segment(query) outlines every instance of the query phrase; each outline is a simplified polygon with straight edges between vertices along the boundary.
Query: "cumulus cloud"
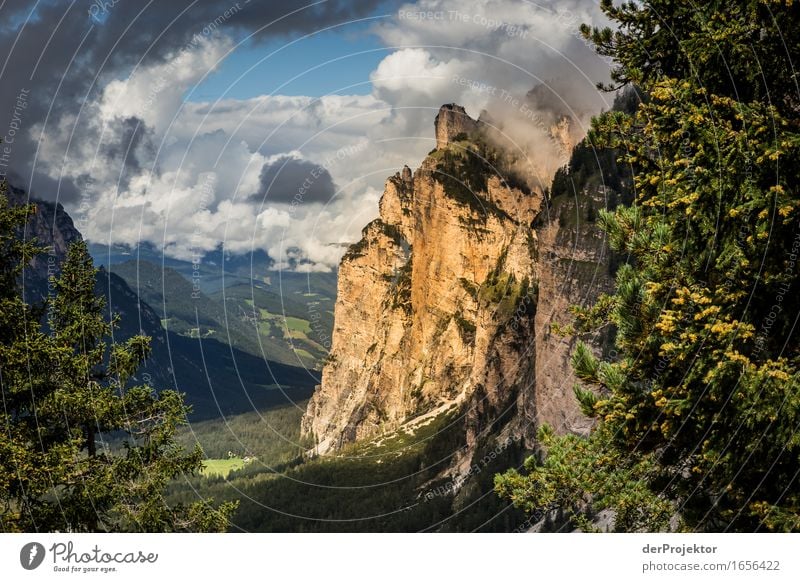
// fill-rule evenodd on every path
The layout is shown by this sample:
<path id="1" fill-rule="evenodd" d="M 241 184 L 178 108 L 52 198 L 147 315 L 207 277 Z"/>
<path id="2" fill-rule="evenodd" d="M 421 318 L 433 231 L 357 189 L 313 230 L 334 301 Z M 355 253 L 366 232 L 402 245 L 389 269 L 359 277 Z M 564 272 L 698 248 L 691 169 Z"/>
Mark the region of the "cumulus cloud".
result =
<path id="1" fill-rule="evenodd" d="M 300 270 L 329 270 L 337 265 L 345 243 L 357 240 L 362 226 L 376 215 L 379 189 L 385 176 L 395 171 L 397 165 L 366 154 L 374 146 L 367 135 L 389 114 L 389 105 L 371 96 L 327 96 L 320 98 L 264 95 L 250 99 L 200 103 L 184 102 L 181 96 L 202 78 L 229 46 L 227 38 L 205 39 L 194 49 L 180 54 L 182 74 L 170 76 L 171 66 L 159 63 L 139 68 L 132 76 L 110 82 L 96 100 L 85 103 L 81 113 L 86 122 L 81 126 L 74 115 L 65 115 L 47 131 L 35 126 L 42 134 L 40 171 L 54 180 L 79 184 L 82 204 L 67 204 L 87 238 L 96 242 L 129 244 L 153 243 L 170 256 L 188 260 L 223 246 L 233 254 L 265 249 L 277 265 Z M 76 139 L 76 126 L 83 136 L 92 135 L 95 139 Z M 160 91 L 165 76 L 171 82 Z"/>
<path id="2" fill-rule="evenodd" d="M 416 3 L 402 4 L 394 18 L 375 27 L 377 32 L 387 45 L 398 47 L 398 51 L 386 58 L 373 76 L 376 93 L 385 99 L 411 101 L 420 106 L 424 100 L 434 107 L 445 102 L 456 101 L 464 105 L 472 116 L 477 116 L 485 106 L 500 97 L 508 100 L 525 95 L 532 88 L 540 84 L 553 85 L 568 108 L 598 110 L 610 102 L 596 90 L 596 83 L 608 79 L 608 64 L 587 45 L 578 30 L 581 23 L 602 24 L 603 18 L 596 3 L 579 0 L 529 2 L 504 0 L 421 0 Z"/>
<path id="3" fill-rule="evenodd" d="M 607 77 L 607 66 L 577 35 L 580 22 L 600 22 L 595 3 L 503 0 L 426 0 L 404 4 L 372 29 L 390 51 L 369 76 L 373 89 L 370 95 L 328 95 L 323 97 L 271 95 L 203 102 L 186 101 L 186 95 L 221 64 L 243 34 L 255 31 L 261 37 L 286 36 L 370 12 L 379 2 L 370 0 L 352 3 L 330 0 L 311 9 L 319 20 L 293 16 L 264 29 L 258 28 L 288 11 L 284 3 L 251 4 L 205 31 L 229 7 L 218 2 L 199 2 L 169 30 L 163 27 L 186 5 L 179 1 L 160 14 L 148 12 L 131 26 L 145 37 L 133 38 L 122 24 L 134 21 L 129 3 L 118 3 L 94 32 L 89 51 L 65 80 L 62 93 L 42 92 L 24 120 L 31 152 L 38 147 L 37 164 L 26 180 L 40 197 L 61 197 L 89 239 L 107 243 L 154 243 L 171 256 L 187 259 L 223 246 L 232 253 L 266 250 L 277 266 L 308 271 L 334 269 L 347 242 L 356 241 L 364 225 L 377 215 L 377 204 L 385 178 L 406 164 L 415 167 L 434 145 L 433 121 L 441 103 L 460 102 L 475 117 L 488 108 L 502 135 L 538 161 L 534 173 L 548 174 L 555 162 L 540 144 L 550 138 L 540 122 L 520 106 L 524 102 L 551 121 L 565 110 L 581 123 L 609 102 L 593 86 Z M 32 35 L 64 14 L 47 4 L 23 31 L 22 41 L 32 48 L 39 41 Z M 43 61 L 37 77 L 48 88 L 69 65 L 38 47 Z M 9 58 L 27 75 L 36 59 L 16 59 L 15 53 Z M 66 51 L 72 46 L 60 29 L 52 42 Z M 76 35 L 79 28 L 67 14 L 64 28 Z M 19 145 L 14 159 L 28 159 Z M 154 38 L 153 31 L 164 29 L 166 38 Z M 527 99 L 526 94 L 535 86 L 544 87 Z M 47 116 L 47 99 L 55 104 Z"/>
<path id="4" fill-rule="evenodd" d="M 28 96 L 27 107 L 14 142 L 6 142 L 11 148 L 9 173 L 15 180 L 41 197 L 76 204 L 81 192 L 71 180 L 64 178 L 52 179 L 52 173 L 39 171 L 38 143 L 44 132 L 63 129 L 64 120 L 71 121 L 75 140 L 94 140 L 98 137 L 83 130 L 93 124 L 83 105 L 95 101 L 109 84 L 137 69 L 174 64 L 183 52 L 193 52 L 200 42 L 224 37 L 239 39 L 248 36 L 255 42 L 306 33 L 361 17 L 373 11 L 381 0 L 329 0 L 318 2 L 303 0 L 284 0 L 280 2 L 239 2 L 228 0 L 174 0 L 144 4 L 137 2 L 29 2 L 22 0 L 8 0 L 0 3 L 0 51 L 5 57 L 0 69 L 0 103 L 11 104 L 23 90 Z M 181 77 L 184 71 L 194 74 L 188 67 L 174 66 L 157 101 L 167 97 L 172 89 L 185 86 Z M 0 128 L 8 128 L 13 118 L 13 108 L 0 107 Z M 69 149 L 53 153 L 59 161 L 72 159 Z M 129 101 L 139 106 L 148 99 L 131 93 Z M 151 121 L 134 111 L 125 117 L 137 117 L 152 125 Z"/>
<path id="5" fill-rule="evenodd" d="M 376 35 L 396 50 L 384 59 L 371 76 L 375 96 L 393 105 L 393 115 L 382 128 L 417 140 L 407 160 L 415 161 L 433 146 L 431 124 L 440 104 L 458 102 L 475 118 L 487 110 L 494 126 L 498 143 L 513 150 L 521 159 L 519 170 L 528 176 L 532 184 L 545 186 L 557 167 L 564 163 L 563 140 L 575 142 L 585 135 L 590 117 L 611 104 L 613 97 L 599 92 L 595 83 L 608 81 L 609 64 L 598 56 L 579 34 L 580 23 L 603 25 L 604 21 L 596 3 L 577 0 L 531 2 L 503 0 L 421 0 L 400 5 L 393 17 L 375 26 Z M 565 115 L 571 118 L 570 129 L 556 141 L 550 129 Z"/>
<path id="6" fill-rule="evenodd" d="M 420 48 L 405 48 L 396 51 L 385 58 L 371 75 L 370 79 L 377 93 L 384 97 L 401 93 L 431 97 L 439 97 L 451 89 L 453 76 L 461 73 L 467 70 L 468 65 L 456 59 L 446 60 L 436 60 L 431 53 Z"/>

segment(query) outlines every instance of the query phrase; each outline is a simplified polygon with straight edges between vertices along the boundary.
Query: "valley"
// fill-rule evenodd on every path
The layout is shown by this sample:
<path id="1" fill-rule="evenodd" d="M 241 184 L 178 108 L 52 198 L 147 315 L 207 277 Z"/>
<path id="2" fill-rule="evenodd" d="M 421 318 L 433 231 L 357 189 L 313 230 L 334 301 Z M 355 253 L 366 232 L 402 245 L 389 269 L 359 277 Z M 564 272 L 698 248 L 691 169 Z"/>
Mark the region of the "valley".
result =
<path id="1" fill-rule="evenodd" d="M 435 168 L 429 178 L 413 176 L 408 167 L 389 180 L 381 203 L 382 219 L 364 229 L 364 239 L 347 250 L 339 274 L 339 302 L 331 352 L 324 361 L 323 379 L 312 401 L 193 424 L 182 436 L 183 442 L 199 442 L 209 460 L 205 474 L 170 487 L 170 499 L 185 502 L 207 494 L 217 500 L 240 500 L 240 507 L 232 519 L 233 531 L 510 531 L 531 526 L 524 514 L 494 494 L 494 474 L 521 465 L 533 445 L 532 433 L 540 422 L 551 422 L 561 431 L 586 431 L 572 396 L 570 356 L 575 344 L 556 328 L 570 323 L 569 305 L 589 303 L 608 286 L 615 267 L 596 224 L 596 210 L 625 201 L 625 185 L 616 168 L 588 163 L 580 146 L 549 196 L 515 189 L 516 203 L 503 198 L 503 184 L 491 175 L 496 171 L 472 158 L 488 156 L 485 136 L 465 134 L 457 121 L 454 129 L 437 132 L 440 147 L 422 167 Z M 284 336 L 304 341 L 312 325 L 300 309 L 313 307 L 292 295 L 280 299 L 262 281 L 249 287 L 236 283 L 210 294 L 249 315 L 260 308 L 253 321 L 262 335 L 274 337 L 276 327 L 283 327 Z M 479 380 L 475 386 L 453 366 L 486 361 L 486 332 L 505 334 L 502 344 L 523 349 L 500 352 L 509 362 L 498 372 L 489 372 L 496 395 L 488 394 Z M 397 364 L 407 340 L 397 340 L 397 321 L 430 328 L 432 360 L 426 362 L 421 350 L 413 364 Z M 441 265 L 451 258 L 478 256 L 489 251 L 482 279 L 469 279 L 482 269 L 468 264 L 457 272 L 440 271 L 422 280 L 452 287 L 447 292 L 424 290 L 416 266 Z M 442 205 L 443 219 L 436 225 L 451 245 L 461 245 L 461 253 L 446 255 L 432 234 L 407 219 L 431 220 L 412 205 Z M 341 400 L 326 393 L 326 376 L 348 361 Z M 455 291 L 454 314 L 418 303 L 425 296 L 439 300 Z M 311 424 L 328 407 L 341 424 Z M 609 338 L 601 334 L 592 339 L 598 351 L 608 350 Z M 419 194 L 418 180 L 431 179 L 431 192 Z M 370 274 L 383 261 L 390 261 L 386 274 Z M 529 247 L 523 256 L 513 245 L 517 239 Z M 395 368 L 401 375 L 385 382 L 381 377 Z M 375 260 L 363 276 L 356 265 Z M 515 379 L 502 376 L 516 369 L 526 374 Z M 390 395 L 400 388 L 407 391 L 403 401 Z M 355 383 L 366 385 L 366 391 L 354 396 Z M 487 244 L 492 236 L 504 237 L 505 243 Z M 369 431 L 359 431 L 356 422 L 370 425 Z M 318 302 L 321 293 L 302 293 Z M 507 221 L 506 235 L 496 221 Z M 514 273 L 512 259 L 525 273 Z M 468 187 L 462 186 L 453 176 L 463 177 Z M 417 381 L 416 365 L 425 370 Z M 280 306 L 283 322 L 274 315 Z M 423 252 L 420 263 L 412 258 Z"/>
<path id="2" fill-rule="evenodd" d="M 231 261 L 217 263 L 213 254 L 199 263 L 164 259 L 151 249 L 111 253 L 108 248 L 93 246 L 92 251 L 98 262 L 107 261 L 109 270 L 120 277 L 149 305 L 157 312 L 164 330 L 195 339 L 216 339 L 257 357 L 263 357 L 279 363 L 318 370 L 327 354 L 333 322 L 333 309 L 336 275 L 324 273 L 303 274 L 286 271 L 253 271 L 246 268 L 247 260 L 239 257 Z"/>
<path id="3" fill-rule="evenodd" d="M 428 422 L 347 447 L 334 456 L 310 459 L 305 456 L 309 442 L 300 437 L 299 429 L 302 407 L 288 406 L 195 424 L 181 434 L 180 441 L 186 445 L 200 442 L 215 467 L 226 461 L 228 453 L 252 455 L 251 462 L 226 474 L 220 471 L 177 481 L 167 491 L 167 501 L 177 503 L 194 501 L 201 497 L 212 497 L 215 501 L 240 500 L 240 507 L 231 519 L 231 531 L 281 532 L 468 531 L 510 531 L 525 521 L 524 515 L 491 493 L 493 474 L 504 467 L 517 465 L 522 459 L 522 450 L 517 443 L 504 443 L 486 451 L 469 476 L 460 483 L 457 507 L 453 509 L 453 481 L 440 475 L 463 443 L 460 438 L 463 422 L 455 407 L 431 418 Z"/>
<path id="4" fill-rule="evenodd" d="M 611 267 L 595 218 L 597 210 L 625 195 L 619 178 L 611 189 L 603 169 L 595 171 L 578 148 L 567 176 L 558 175 L 551 195 L 529 186 L 510 169 L 489 135 L 458 106 L 445 106 L 436 121 L 437 148 L 414 174 L 407 167 L 387 181 L 379 220 L 364 229 L 364 238 L 349 248 L 337 273 L 304 273 L 270 270 L 270 258 L 257 251 L 244 256 L 215 252 L 189 262 L 167 257 L 148 244 L 134 248 L 91 245 L 91 252 L 101 268 L 97 288 L 122 320 L 117 342 L 141 332 L 153 338 L 154 351 L 138 377 L 158 387 L 175 387 L 184 392 L 193 412 L 177 439 L 188 451 L 200 446 L 204 460 L 200 473 L 176 480 L 166 492 L 169 503 L 239 501 L 229 527 L 234 531 L 511 531 L 524 522 L 525 515 L 495 495 L 493 475 L 521 464 L 534 445 L 533 433 L 540 422 L 551 422 L 561 431 L 583 430 L 571 392 L 570 343 L 550 329 L 566 322 L 569 304 L 590 302 L 607 285 Z M 69 217 L 53 218 L 64 232 L 69 232 Z"/>

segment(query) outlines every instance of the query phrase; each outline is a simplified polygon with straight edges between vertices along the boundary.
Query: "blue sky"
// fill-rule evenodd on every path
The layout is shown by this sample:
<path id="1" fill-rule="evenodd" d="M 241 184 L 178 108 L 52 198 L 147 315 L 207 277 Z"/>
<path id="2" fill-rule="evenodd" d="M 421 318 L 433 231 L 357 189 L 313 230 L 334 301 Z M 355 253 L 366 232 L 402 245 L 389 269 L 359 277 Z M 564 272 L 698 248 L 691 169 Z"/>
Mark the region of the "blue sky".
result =
<path id="1" fill-rule="evenodd" d="M 368 76 L 390 52 L 370 30 L 371 25 L 384 17 L 378 15 L 368 23 L 350 24 L 303 38 L 281 39 L 266 43 L 246 43 L 238 47 L 220 66 L 219 70 L 207 78 L 189 96 L 189 101 L 212 101 L 222 97 L 241 99 L 267 94 L 320 96 L 333 93 L 366 95 L 373 89 Z"/>

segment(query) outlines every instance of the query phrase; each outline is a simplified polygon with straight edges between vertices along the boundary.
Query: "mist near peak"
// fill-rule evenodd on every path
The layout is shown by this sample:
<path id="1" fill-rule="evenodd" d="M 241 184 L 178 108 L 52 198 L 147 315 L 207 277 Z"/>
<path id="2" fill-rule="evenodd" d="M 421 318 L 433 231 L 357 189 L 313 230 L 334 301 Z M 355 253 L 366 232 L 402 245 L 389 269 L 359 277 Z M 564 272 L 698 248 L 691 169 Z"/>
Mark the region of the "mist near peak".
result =
<path id="1" fill-rule="evenodd" d="M 494 96 L 486 105 L 480 117 L 487 135 L 492 142 L 506 153 L 511 162 L 509 170 L 524 179 L 532 189 L 543 191 L 549 187 L 557 170 L 568 163 L 573 148 L 585 137 L 593 116 L 608 108 L 609 96 L 575 78 L 557 78 L 551 81 L 537 85 L 525 94 L 517 96 L 510 93 Z"/>

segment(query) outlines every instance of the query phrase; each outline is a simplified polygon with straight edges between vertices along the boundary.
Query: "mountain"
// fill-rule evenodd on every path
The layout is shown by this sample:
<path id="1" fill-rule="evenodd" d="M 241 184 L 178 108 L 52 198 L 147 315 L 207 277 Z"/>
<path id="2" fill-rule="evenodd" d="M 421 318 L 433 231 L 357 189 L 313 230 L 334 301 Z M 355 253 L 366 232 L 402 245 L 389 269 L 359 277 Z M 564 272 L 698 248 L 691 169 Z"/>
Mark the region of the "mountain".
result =
<path id="1" fill-rule="evenodd" d="M 208 296 L 176 270 L 170 267 L 156 265 L 146 260 L 130 260 L 110 266 L 112 272 L 122 277 L 141 298 L 159 312 L 162 327 L 179 335 L 192 338 L 216 339 L 257 357 L 266 356 L 273 361 L 284 364 L 317 369 L 327 355 L 327 350 L 318 342 L 329 336 L 333 317 L 321 304 L 332 299 L 321 295 L 287 290 L 287 298 L 275 293 L 263 282 L 253 282 L 226 287 Z"/>
<path id="2" fill-rule="evenodd" d="M 220 246 L 217 250 L 198 255 L 189 260 L 172 257 L 146 241 L 134 246 L 122 244 L 109 245 L 93 242 L 88 246 L 96 264 L 108 267 L 133 260 L 144 261 L 173 269 L 200 288 L 206 295 L 211 296 L 226 288 L 241 285 L 261 286 L 284 296 L 284 291 L 318 294 L 326 298 L 335 298 L 336 286 L 336 272 L 313 272 L 309 273 L 274 269 L 274 262 L 264 251 L 256 250 L 241 254 L 232 254 Z"/>
<path id="3" fill-rule="evenodd" d="M 151 337 L 152 354 L 140 371 L 138 379 L 147 381 L 157 388 L 176 388 L 186 394 L 186 401 L 193 407 L 193 419 L 213 418 L 307 399 L 320 377 L 312 370 L 273 361 L 261 355 L 256 355 L 227 342 L 227 338 L 191 337 L 164 329 L 159 312 L 139 296 L 126 281 L 112 270 L 101 267 L 98 273 L 96 291 L 107 299 L 108 314 L 120 314 L 120 324 L 114 333 L 113 341 L 123 341 L 134 335 L 141 334 Z M 21 236 L 36 239 L 40 245 L 48 247 L 47 252 L 34 259 L 22 275 L 23 291 L 27 301 L 36 302 L 44 301 L 49 295 L 48 276 L 57 275 L 70 243 L 80 239 L 81 235 L 69 215 L 60 204 L 29 199 L 23 190 L 9 186 L 8 194 L 11 204 L 34 203 L 36 210 Z M 167 272 L 168 279 L 186 292 L 186 287 L 174 277 L 181 276 Z"/>
<path id="4" fill-rule="evenodd" d="M 122 246 L 109 247 L 95 244 L 90 247 L 95 260 L 123 278 L 148 303 L 158 311 L 162 325 L 177 334 L 190 337 L 217 338 L 257 357 L 265 357 L 278 363 L 320 370 L 327 355 L 333 323 L 333 308 L 336 290 L 336 273 L 301 273 L 269 270 L 271 263 L 264 253 L 254 252 L 244 256 L 226 256 L 220 251 L 206 254 L 192 262 L 167 257 L 149 245 L 143 244 L 132 249 Z"/>
<path id="5" fill-rule="evenodd" d="M 177 499 L 189 500 L 198 488 L 216 499 L 241 499 L 233 527 L 253 531 L 525 531 L 533 522 L 494 493 L 494 474 L 520 465 L 535 444 L 530 435 L 536 425 L 546 421 L 563 431 L 583 431 L 588 427 L 574 404 L 569 356 L 575 343 L 556 329 L 571 324 L 570 305 L 586 302 L 608 288 L 616 266 L 626 259 L 609 254 L 595 221 L 599 210 L 629 201 L 630 179 L 615 163 L 613 153 L 596 153 L 585 142 L 576 147 L 567 166 L 558 172 L 549 192 L 526 189 L 475 121 L 467 118 L 459 107 L 450 104 L 437 125 L 440 146 L 415 174 L 408 168 L 388 180 L 379 220 L 366 228 L 364 237 L 342 261 L 333 348 L 322 383 L 301 424 L 306 436 L 316 439 L 317 456 L 300 455 L 290 463 L 252 464 L 221 480 L 186 483 L 174 491 Z M 522 302 L 501 291 L 516 284 L 489 284 L 503 278 L 497 274 L 472 275 L 470 268 L 462 279 L 485 282 L 462 302 L 474 301 L 475 314 L 468 309 L 457 318 L 443 315 L 445 304 L 466 287 L 446 271 L 460 264 L 496 264 L 504 253 L 477 239 L 513 241 L 518 230 L 525 235 L 525 258 L 504 260 L 505 269 L 524 269 L 533 278 Z M 518 387 L 502 376 L 494 393 L 509 406 L 498 413 L 478 390 L 466 388 L 463 396 L 451 398 L 444 383 L 504 365 L 526 381 Z M 392 375 L 401 381 L 411 356 L 428 365 L 426 372 L 439 383 L 425 382 L 418 408 L 405 403 Z M 504 305 L 523 305 L 504 327 Z M 593 338 L 597 350 L 609 350 L 609 334 Z M 365 410 L 377 410 L 377 427 L 363 422 Z M 443 329 L 437 339 L 426 343 L 424 328 Z M 473 206 L 466 192 L 454 188 L 462 182 L 475 193 Z M 485 217 L 492 230 L 472 219 L 472 210 Z M 506 217 L 494 208 L 514 211 L 523 218 Z M 499 300 L 493 321 L 489 300 Z M 568 122 L 554 114 L 554 120 L 563 130 Z M 481 153 L 471 162 L 466 151 Z M 391 346 L 396 353 L 378 357 Z M 257 429 L 249 437 L 261 443 Z"/>
<path id="6" fill-rule="evenodd" d="M 478 450 L 511 440 L 530 449 L 537 425 L 547 422 L 562 432 L 588 429 L 571 391 L 575 379 L 569 362 L 574 341 L 554 333 L 553 324 L 567 324 L 571 304 L 591 302 L 611 285 L 609 258 L 602 234 L 593 221 L 597 209 L 605 207 L 609 189 L 593 187 L 551 198 L 516 175 L 485 124 L 469 118 L 461 106 L 445 105 L 435 120 L 437 147 L 413 174 L 408 167 L 388 180 L 380 204 L 380 217 L 364 229 L 362 239 L 350 248 L 340 264 L 332 348 L 317 389 L 303 418 L 302 433 L 314 438 L 317 454 L 330 454 L 348 444 L 458 410 L 463 426 L 463 446 L 454 455 L 448 470 L 455 475 L 469 473 Z M 550 136 L 569 135 L 561 118 Z M 592 338 L 598 351 L 609 343 L 606 336 Z"/>
<path id="7" fill-rule="evenodd" d="M 97 286 L 123 320 L 118 338 L 141 332 L 153 336 L 154 354 L 143 371 L 157 387 L 179 387 L 194 407 L 192 426 L 202 426 L 204 449 L 217 462 L 226 460 L 227 451 L 259 459 L 222 477 L 200 476 L 172 487 L 173 498 L 186 501 L 200 494 L 220 500 L 242 500 L 233 526 L 252 531 L 510 531 L 528 527 L 525 516 L 493 493 L 493 474 L 518 465 L 535 445 L 533 435 L 540 422 L 552 423 L 561 432 L 587 429 L 574 401 L 570 361 L 573 341 L 556 330 L 570 323 L 569 305 L 590 301 L 607 288 L 620 257 L 610 256 L 595 221 L 598 210 L 624 201 L 625 178 L 612 159 L 597 160 L 588 145 L 578 145 L 567 168 L 559 171 L 549 193 L 526 185 L 484 124 L 469 118 L 460 106 L 446 106 L 435 124 L 440 144 L 414 173 L 407 167 L 387 181 L 379 217 L 344 257 L 339 275 L 277 272 L 251 258 L 218 257 L 199 264 L 166 258 L 156 249 L 97 248 L 92 252 L 103 265 Z M 324 348 L 333 341 L 321 380 L 314 371 L 273 363 L 244 345 L 228 345 L 225 317 L 291 347 L 290 352 L 305 349 L 301 333 Z M 63 209 L 42 204 L 33 228 L 45 243 L 80 236 Z M 301 421 L 297 404 L 280 408 L 288 399 L 297 403 L 310 395 L 320 383 Z M 571 137 L 567 119 L 560 118 L 552 139 Z M 281 415 L 281 438 L 270 423 L 271 413 Z M 608 336 L 597 336 L 596 350 L 608 350 Z M 320 456 L 300 454 L 305 446 L 314 447 Z M 196 281 L 201 290 L 196 303 L 190 298 Z"/>

